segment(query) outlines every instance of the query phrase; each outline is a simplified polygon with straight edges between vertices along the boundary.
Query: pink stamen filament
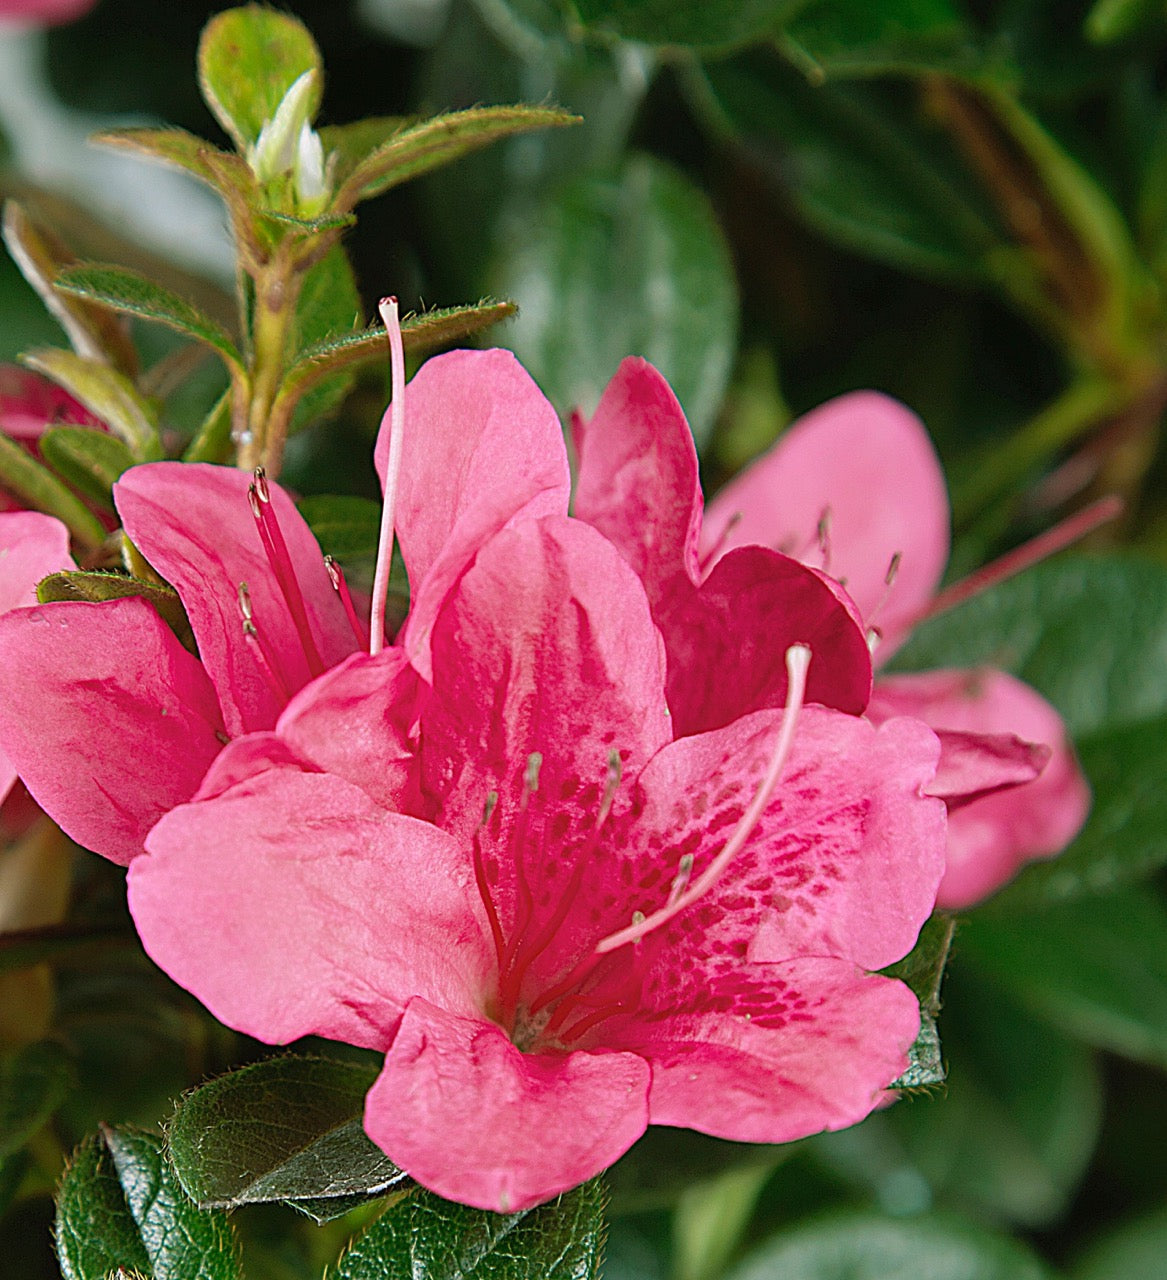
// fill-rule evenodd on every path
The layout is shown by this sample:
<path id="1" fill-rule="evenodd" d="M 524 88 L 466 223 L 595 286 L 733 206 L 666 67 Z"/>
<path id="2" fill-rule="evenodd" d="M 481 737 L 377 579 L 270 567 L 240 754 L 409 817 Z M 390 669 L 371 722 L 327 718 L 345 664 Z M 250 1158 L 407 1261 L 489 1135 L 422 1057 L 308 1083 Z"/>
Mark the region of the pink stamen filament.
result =
<path id="1" fill-rule="evenodd" d="M 379 310 L 387 331 L 390 348 L 391 381 L 390 432 L 378 552 L 371 604 L 369 654 L 376 655 L 384 646 L 385 612 L 393 553 L 395 510 L 403 449 L 405 380 L 403 343 L 398 315 L 398 304 L 395 296 L 381 300 Z"/>
<path id="2" fill-rule="evenodd" d="M 481 834 L 488 824 L 498 797 L 493 792 L 487 802 L 482 823 L 473 838 L 473 863 L 477 888 L 486 911 L 500 968 L 505 947 L 505 942 L 501 926 L 489 888 L 481 847 Z"/>
<path id="3" fill-rule="evenodd" d="M 737 511 L 729 518 L 714 542 L 706 552 L 699 560 L 698 567 L 699 574 L 703 578 L 712 564 L 722 552 L 732 532 L 741 521 L 744 513 Z"/>
<path id="4" fill-rule="evenodd" d="M 253 612 L 249 589 L 245 582 L 240 582 L 238 589 L 238 598 L 245 641 L 266 683 L 278 699 L 285 703 L 291 699 L 291 693 L 280 674 L 273 655 L 269 652 L 254 623 Z"/>
<path id="5" fill-rule="evenodd" d="M 314 677 L 323 673 L 326 668 L 313 638 L 303 598 L 288 549 L 271 504 L 271 496 L 263 469 L 258 468 L 248 494 L 251 508 L 265 552 L 296 629 L 310 673 Z"/>
<path id="6" fill-rule="evenodd" d="M 326 556 L 324 563 L 333 587 L 340 599 L 355 638 L 359 646 L 363 649 L 369 644 L 369 634 L 356 612 L 344 573 L 332 556 Z"/>
<path id="7" fill-rule="evenodd" d="M 787 649 L 788 692 L 781 729 L 768 768 L 758 789 L 724 846 L 699 877 L 678 895 L 672 894 L 664 907 L 601 940 L 594 949 L 597 954 L 604 954 L 642 938 L 663 925 L 704 896 L 722 875 L 752 833 L 771 798 L 792 749 L 797 722 L 804 701 L 811 651 L 807 645 L 796 644 Z"/>
<path id="8" fill-rule="evenodd" d="M 1118 517 L 1124 508 L 1120 497 L 1111 495 L 1101 499 L 944 590 L 908 622 L 912 625 L 953 608 L 990 587 L 997 585 L 1071 545 L 1094 530 Z"/>

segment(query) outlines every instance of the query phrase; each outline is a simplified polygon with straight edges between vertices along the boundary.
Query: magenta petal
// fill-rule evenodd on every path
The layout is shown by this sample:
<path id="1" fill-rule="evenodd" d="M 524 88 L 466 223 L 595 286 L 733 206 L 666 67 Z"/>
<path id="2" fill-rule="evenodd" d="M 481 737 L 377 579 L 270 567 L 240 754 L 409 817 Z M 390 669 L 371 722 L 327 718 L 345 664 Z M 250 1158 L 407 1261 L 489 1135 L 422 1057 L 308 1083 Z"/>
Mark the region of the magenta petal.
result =
<path id="1" fill-rule="evenodd" d="M 196 793 L 190 799 L 197 802 L 217 799 L 227 792 L 254 782 L 262 775 L 274 769 L 288 768 L 298 772 L 320 772 L 313 765 L 298 755 L 286 741 L 273 731 L 259 731 L 231 741 L 214 760 L 202 780 Z"/>
<path id="2" fill-rule="evenodd" d="M 1027 861 L 1056 854 L 1078 833 L 1090 808 L 1090 794 L 1057 711 L 1032 688 L 1006 673 L 992 670 L 944 670 L 879 679 L 870 711 L 874 718 L 909 713 L 940 729 L 981 734 L 1010 734 L 1049 747 L 1051 756 L 1040 776 L 1033 782 L 962 805 L 949 815 L 948 866 L 938 897 L 940 905 L 954 910 L 973 904 L 1003 885 Z"/>
<path id="3" fill-rule="evenodd" d="M 371 1138 L 422 1185 L 447 1199 L 498 1212 L 516 1212 L 529 1208 L 575 1186 L 610 1166 L 645 1131 L 650 1073 L 646 1062 L 630 1053 L 523 1054 L 497 1025 L 481 1017 L 459 1016 L 417 998 L 408 1005 L 380 1076 L 366 1099 L 365 1127 Z"/>
<path id="4" fill-rule="evenodd" d="M 247 497 L 251 477 L 231 467 L 162 462 L 128 470 L 115 487 L 115 499 L 128 535 L 153 566 L 179 592 L 199 645 L 200 657 L 219 695 L 228 731 L 233 735 L 272 727 L 288 698 L 273 685 L 273 677 L 264 673 L 244 635 L 239 601 L 239 583 L 246 583 L 251 597 L 255 627 L 275 669 L 274 685 L 284 684 L 288 697 L 306 684 L 313 675 L 287 603 L 262 545 Z M 314 640 L 325 668 L 334 665 L 354 650 L 352 631 L 324 567 L 321 549 L 290 498 L 278 485 L 270 485 L 272 509 L 286 543 Z"/>
<path id="5" fill-rule="evenodd" d="M 917 417 L 899 403 L 876 392 L 855 392 L 828 402 L 799 419 L 768 452 L 723 489 L 708 506 L 702 538 L 703 551 L 761 543 L 816 564 L 844 583 L 865 619 L 870 619 L 887 593 L 887 601 L 875 619 L 891 647 L 932 596 L 947 562 L 949 513 L 944 477 L 927 433 Z M 822 564 L 817 529 L 828 512 L 829 563 Z M 901 556 L 893 588 L 888 593 L 885 580 L 893 555 Z"/>
<path id="6" fill-rule="evenodd" d="M 682 578 L 675 579 L 656 612 L 668 653 L 668 695 L 677 737 L 720 727 L 751 711 L 784 705 L 787 693 L 785 650 L 796 642 L 810 646 L 812 653 L 806 700 L 856 714 L 864 711 L 871 689 L 871 661 L 863 627 L 847 595 L 825 576 L 787 557 L 760 546 L 737 549 L 719 561 L 705 582 L 697 589 Z"/>
<path id="7" fill-rule="evenodd" d="M 857 1123 L 882 1102 L 886 1088 L 907 1068 L 907 1052 L 919 1029 L 919 1005 L 911 990 L 900 982 L 861 973 L 845 961 L 815 956 L 781 964 L 756 965 L 740 971 L 721 1000 L 716 986 L 707 1001 L 653 1013 L 619 1030 L 611 1043 L 645 1055 L 652 1068 L 649 1123 L 687 1127 L 735 1141 L 780 1143 Z"/>
<path id="8" fill-rule="evenodd" d="M 77 842 L 123 865 L 140 853 L 145 835 L 162 814 L 190 797 L 222 746 L 220 713 L 214 692 L 200 664 L 182 646 L 150 606 L 138 598 L 100 604 L 58 603 L 12 612 L 0 618 L 0 744 L 41 806 Z"/>
<path id="9" fill-rule="evenodd" d="M 373 1048 L 386 1048 L 408 999 L 418 993 L 468 1015 L 480 1007 L 489 961 L 472 874 L 457 844 L 441 830 L 412 818 L 386 814 L 356 787 L 329 776 L 274 769 L 215 800 L 182 806 L 163 818 L 147 839 L 148 856 L 135 860 L 129 879 L 130 907 L 147 953 L 226 1024 L 268 1042 L 283 1042 L 313 1033 Z"/>
<path id="10" fill-rule="evenodd" d="M 642 579 L 654 609 L 666 585 L 679 572 L 694 583 L 698 580 L 697 548 L 702 507 L 696 450 L 683 411 L 664 377 L 644 359 L 624 359 L 590 420 L 572 423 L 579 466 L 573 513 L 601 531 L 623 554 Z"/>
<path id="11" fill-rule="evenodd" d="M 411 586 L 411 609 L 403 640 L 423 675 L 428 675 L 428 634 L 444 595 L 484 541 L 515 519 L 567 513 L 570 480 L 560 424 L 553 408 L 509 350 L 461 351 L 440 355 L 426 362 L 406 388 L 405 430 L 395 523 Z M 384 480 L 390 433 L 390 415 L 387 410 L 375 451 L 377 471 Z"/>

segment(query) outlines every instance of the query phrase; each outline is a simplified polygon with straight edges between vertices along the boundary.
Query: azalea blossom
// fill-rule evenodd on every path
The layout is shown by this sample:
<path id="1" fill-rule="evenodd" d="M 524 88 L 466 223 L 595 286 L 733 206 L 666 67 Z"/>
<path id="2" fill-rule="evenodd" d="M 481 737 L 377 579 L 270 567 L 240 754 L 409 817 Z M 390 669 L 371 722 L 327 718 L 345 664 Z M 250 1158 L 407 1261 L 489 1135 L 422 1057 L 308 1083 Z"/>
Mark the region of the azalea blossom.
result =
<path id="1" fill-rule="evenodd" d="M 98 0 L 0 0 L 0 21 L 16 22 L 32 25 L 58 25 L 74 21 L 90 11 Z"/>
<path id="2" fill-rule="evenodd" d="M 842 584 L 877 641 L 876 659 L 885 661 L 931 607 L 949 554 L 949 513 L 943 474 L 923 424 L 905 407 L 876 392 L 859 392 L 838 398 L 807 415 L 787 431 L 772 449 L 718 493 L 708 508 L 693 551 L 710 580 L 729 559 L 766 546 L 812 564 Z M 939 731 L 952 765 L 945 772 L 955 791 L 936 790 L 950 801 L 948 868 L 938 897 L 941 907 L 965 907 L 1001 887 L 1026 860 L 1057 854 L 1082 827 L 1090 797 L 1058 714 L 1037 692 L 1002 671 L 978 669 L 880 677 L 866 714 L 876 722 L 901 714 L 917 716 Z M 601 499 L 647 432 L 674 441 L 674 450 L 689 448 L 683 416 L 659 374 L 643 361 L 625 361 L 590 422 L 575 424 L 582 463 L 576 512 L 604 529 L 632 557 L 664 558 L 668 535 L 657 531 L 661 523 L 676 528 L 684 514 L 664 510 L 656 526 L 629 519 L 615 503 L 607 509 Z M 698 679 L 702 657 L 695 646 L 690 662 Z M 974 755 L 980 782 L 965 771 Z M 997 750 L 1002 768 L 995 772 L 990 759 Z"/>

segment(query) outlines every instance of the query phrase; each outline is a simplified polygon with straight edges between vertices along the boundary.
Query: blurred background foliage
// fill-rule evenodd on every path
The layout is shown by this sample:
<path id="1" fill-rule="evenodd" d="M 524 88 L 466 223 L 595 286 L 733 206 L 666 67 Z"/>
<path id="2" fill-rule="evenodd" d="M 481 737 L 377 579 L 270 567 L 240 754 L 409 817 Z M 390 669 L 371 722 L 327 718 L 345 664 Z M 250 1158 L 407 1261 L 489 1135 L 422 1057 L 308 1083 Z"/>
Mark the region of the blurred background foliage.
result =
<path id="1" fill-rule="evenodd" d="M 368 320 L 380 295 L 395 291 L 406 307 L 451 306 L 491 294 L 521 307 L 488 338 L 513 347 L 561 412 L 591 407 L 625 353 L 649 356 L 677 389 L 701 449 L 707 492 L 770 443 L 793 416 L 849 388 L 876 387 L 908 402 L 932 430 L 953 487 L 956 577 L 1102 493 L 1120 493 L 1126 513 L 1083 553 L 1061 557 L 923 626 L 896 664 L 902 668 L 995 661 L 1032 682 L 1066 715 L 1097 794 L 1094 816 L 1065 858 L 1037 866 L 958 923 L 940 1023 L 950 1081 L 847 1132 L 770 1150 L 654 1130 L 610 1175 L 609 1280 L 1067 1277 L 1073 1280 L 1167 1277 L 1167 911 L 1160 868 L 1167 862 L 1167 462 L 1160 431 L 1167 394 L 1167 9 L 1143 0 L 301 0 L 286 4 L 316 35 L 328 70 L 321 124 L 519 101 L 560 105 L 582 115 L 582 126 L 515 137 L 369 204 L 346 239 Z M 0 938 L 0 977 L 31 1012 L 6 1022 L 0 1066 L 0 1245 L 6 1275 L 53 1277 L 50 1191 L 65 1154 L 100 1121 L 157 1127 L 184 1088 L 265 1051 L 224 1031 L 144 960 L 127 923 L 117 869 L 79 856 L 67 919 L 32 942 Z M 0 33 L 0 124 L 6 139 L 1 184 L 84 255 L 145 270 L 229 322 L 232 255 L 222 206 L 174 173 L 83 143 L 97 128 L 168 121 L 224 145 L 192 74 L 199 30 L 217 5 L 104 0 L 82 21 L 52 30 Z M 304 494 L 374 492 L 367 453 L 385 398 L 384 376 L 365 373 L 334 417 L 293 439 L 285 478 Z M 238 1213 L 251 1280 L 317 1276 L 357 1219 L 319 1227 L 285 1209 Z M 0 358 L 63 339 L 15 266 L 0 262 Z M 191 434 L 223 388 L 208 365 L 165 405 L 169 439 Z M 151 360 L 171 350 L 171 339 L 141 325 L 136 335 Z M 20 838 L 51 843 L 60 838 L 39 826 Z"/>

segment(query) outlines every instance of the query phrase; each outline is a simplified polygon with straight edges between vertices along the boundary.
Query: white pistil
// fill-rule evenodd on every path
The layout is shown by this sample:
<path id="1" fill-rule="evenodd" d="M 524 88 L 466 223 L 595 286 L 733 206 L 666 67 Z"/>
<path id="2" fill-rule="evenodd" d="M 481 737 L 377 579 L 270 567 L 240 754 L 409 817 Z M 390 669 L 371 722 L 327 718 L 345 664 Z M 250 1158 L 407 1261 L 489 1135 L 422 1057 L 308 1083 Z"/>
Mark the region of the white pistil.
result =
<path id="1" fill-rule="evenodd" d="M 805 696 L 808 670 L 811 658 L 810 647 L 796 643 L 786 650 L 788 689 L 782 724 L 771 760 L 758 790 L 723 847 L 696 880 L 676 894 L 672 892 L 665 906 L 646 917 L 640 911 L 634 912 L 632 924 L 602 939 L 595 947 L 596 954 L 603 954 L 640 939 L 667 922 L 705 895 L 719 879 L 754 830 L 772 796 L 793 746 L 796 726 Z"/>
<path id="2" fill-rule="evenodd" d="M 405 377 L 403 344 L 399 320 L 397 298 L 390 297 L 380 301 L 379 310 L 387 331 L 390 348 L 391 386 L 390 432 L 378 553 L 371 603 L 369 653 L 374 656 L 384 648 L 384 623 L 393 548 L 395 509 L 403 446 Z"/>

